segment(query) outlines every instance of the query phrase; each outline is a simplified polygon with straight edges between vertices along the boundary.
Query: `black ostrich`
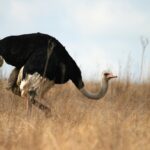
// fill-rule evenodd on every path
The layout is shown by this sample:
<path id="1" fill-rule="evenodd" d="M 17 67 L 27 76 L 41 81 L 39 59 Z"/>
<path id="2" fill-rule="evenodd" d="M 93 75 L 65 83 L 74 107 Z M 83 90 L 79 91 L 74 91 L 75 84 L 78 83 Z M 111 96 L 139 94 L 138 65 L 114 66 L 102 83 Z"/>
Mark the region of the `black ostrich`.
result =
<path id="1" fill-rule="evenodd" d="M 22 95 L 26 95 L 25 89 L 29 83 L 29 82 L 34 84 L 37 78 L 39 82 L 36 86 L 40 83 L 46 81 L 45 83 L 50 83 L 46 87 L 41 93 L 42 96 L 47 90 L 51 86 L 55 84 L 61 84 L 66 83 L 70 79 L 80 91 L 88 98 L 97 100 L 103 97 L 107 93 L 108 83 L 109 79 L 116 78 L 110 73 L 104 73 L 102 81 L 102 85 L 100 91 L 97 93 L 91 93 L 86 90 L 82 79 L 81 72 L 79 68 L 73 59 L 68 53 L 63 45 L 55 38 L 45 34 L 37 33 L 32 34 L 28 34 L 16 36 L 10 36 L 0 40 L 0 55 L 4 58 L 7 63 L 16 67 L 12 73 L 9 79 L 12 88 L 17 82 L 20 86 Z M 32 85 L 30 84 L 30 89 Z M 18 77 L 18 82 L 17 80 Z M 18 75 L 19 72 L 19 76 Z"/>

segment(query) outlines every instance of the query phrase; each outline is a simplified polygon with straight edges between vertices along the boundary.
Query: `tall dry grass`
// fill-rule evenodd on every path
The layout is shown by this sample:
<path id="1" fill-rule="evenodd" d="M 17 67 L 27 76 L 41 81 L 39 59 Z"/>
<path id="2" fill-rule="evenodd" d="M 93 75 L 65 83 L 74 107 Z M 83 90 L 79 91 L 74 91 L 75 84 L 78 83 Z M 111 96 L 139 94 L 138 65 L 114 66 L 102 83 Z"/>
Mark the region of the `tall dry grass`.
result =
<path id="1" fill-rule="evenodd" d="M 25 100 L 22 99 L 5 90 L 4 85 L 4 81 L 0 81 L 0 150 L 41 150 L 150 150 L 150 82 L 138 84 L 134 83 L 117 80 L 111 83 L 107 94 L 101 101 L 91 101 L 81 95 L 71 82 L 68 83 L 63 86 L 56 86 L 50 90 L 46 97 L 46 102 L 51 107 L 52 115 L 50 118 L 45 118 L 44 114 L 40 110 L 33 108 L 32 116 L 30 120 L 27 120 L 26 115 Z M 87 88 L 95 92 L 98 88 L 98 84 L 88 83 Z"/>

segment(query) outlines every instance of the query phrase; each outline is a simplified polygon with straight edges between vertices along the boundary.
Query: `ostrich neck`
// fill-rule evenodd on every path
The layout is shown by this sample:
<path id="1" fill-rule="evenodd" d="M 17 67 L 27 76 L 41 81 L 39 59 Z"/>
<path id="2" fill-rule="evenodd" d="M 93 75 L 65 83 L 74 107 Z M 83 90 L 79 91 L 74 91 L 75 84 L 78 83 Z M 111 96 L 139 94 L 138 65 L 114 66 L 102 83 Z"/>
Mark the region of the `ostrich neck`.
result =
<path id="1" fill-rule="evenodd" d="M 108 88 L 108 81 L 103 79 L 102 78 L 101 87 L 99 91 L 100 92 L 94 93 L 92 93 L 86 90 L 84 86 L 81 90 L 80 88 L 80 90 L 83 95 L 90 99 L 97 100 L 102 98 L 102 96 L 103 98 L 106 93 Z"/>

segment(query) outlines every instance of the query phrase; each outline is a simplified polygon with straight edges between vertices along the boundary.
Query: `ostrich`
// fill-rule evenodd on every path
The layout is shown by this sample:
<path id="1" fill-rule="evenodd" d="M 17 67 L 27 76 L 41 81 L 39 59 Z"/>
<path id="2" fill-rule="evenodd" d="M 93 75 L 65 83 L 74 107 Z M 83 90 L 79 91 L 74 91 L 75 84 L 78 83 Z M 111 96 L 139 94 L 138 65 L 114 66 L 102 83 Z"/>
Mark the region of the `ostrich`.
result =
<path id="1" fill-rule="evenodd" d="M 81 72 L 79 68 L 76 63 L 66 50 L 64 46 L 55 38 L 46 34 L 38 33 L 31 34 L 27 34 L 15 36 L 10 36 L 0 40 L 0 54 L 8 64 L 15 66 L 15 68 L 12 72 L 10 76 L 8 81 L 11 89 L 15 89 L 18 85 L 21 91 L 21 95 L 24 96 L 29 95 L 33 100 L 34 95 L 32 91 L 37 91 L 41 97 L 47 90 L 55 84 L 64 84 L 70 79 L 74 84 L 80 91 L 83 95 L 90 99 L 98 100 L 103 97 L 106 93 L 108 86 L 108 81 L 113 78 L 117 77 L 110 73 L 104 73 L 104 76 L 102 80 L 102 86 L 101 90 L 97 93 L 91 93 L 85 89 L 84 83 L 82 79 Z M 43 91 L 36 89 L 37 85 L 43 82 L 45 87 Z M 33 83 L 37 83 L 36 85 Z"/>
<path id="2" fill-rule="evenodd" d="M 56 84 L 62 84 L 66 83 L 69 79 L 71 79 L 75 85 L 83 95 L 90 99 L 98 100 L 102 98 L 106 93 L 108 88 L 108 83 L 110 79 L 118 77 L 113 75 L 113 74 L 109 72 L 105 72 L 102 79 L 101 83 L 101 89 L 96 93 L 92 93 L 86 90 L 84 84 L 82 80 L 81 72 L 79 68 L 75 62 L 64 48 L 59 50 L 58 48 L 57 50 L 57 43 L 54 41 L 49 40 L 48 42 L 47 55 L 46 61 L 42 60 L 39 59 L 45 54 L 41 53 L 37 54 L 30 59 L 28 61 L 21 69 L 19 73 L 17 81 L 17 85 L 19 86 L 22 98 L 23 97 L 27 97 L 28 99 L 28 109 L 29 115 L 31 112 L 31 105 L 32 101 L 34 105 L 36 101 L 36 106 L 43 109 L 47 110 L 48 108 L 41 104 L 36 100 L 34 99 L 36 95 L 41 98 L 43 98 L 43 97 L 48 90 Z M 40 61 L 39 65 L 37 67 L 37 61 Z M 62 55 L 63 53 L 63 58 L 60 54 L 60 51 Z"/>

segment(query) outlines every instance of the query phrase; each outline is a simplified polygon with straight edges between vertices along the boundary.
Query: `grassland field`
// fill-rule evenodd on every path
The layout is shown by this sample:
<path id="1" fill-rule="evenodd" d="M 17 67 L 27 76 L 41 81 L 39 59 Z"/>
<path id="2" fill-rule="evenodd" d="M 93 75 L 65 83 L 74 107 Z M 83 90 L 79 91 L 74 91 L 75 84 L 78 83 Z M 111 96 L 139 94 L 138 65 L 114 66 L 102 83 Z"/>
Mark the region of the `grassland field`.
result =
<path id="1" fill-rule="evenodd" d="M 51 109 L 51 117 L 47 119 L 39 109 L 33 107 L 32 115 L 30 119 L 27 118 L 26 113 L 26 100 L 15 95 L 5 89 L 6 81 L 0 79 L 0 150 L 150 150 L 150 82 L 148 81 L 144 83 L 134 83 L 121 80 L 115 80 L 110 83 L 108 92 L 104 98 L 99 101 L 92 101 L 84 97 L 75 87 L 71 82 L 63 85 L 57 85 L 52 88 L 45 97 L 44 103 L 46 103 Z M 94 92 L 99 89 L 99 84 L 90 82 L 86 83 L 88 89 Z"/>

